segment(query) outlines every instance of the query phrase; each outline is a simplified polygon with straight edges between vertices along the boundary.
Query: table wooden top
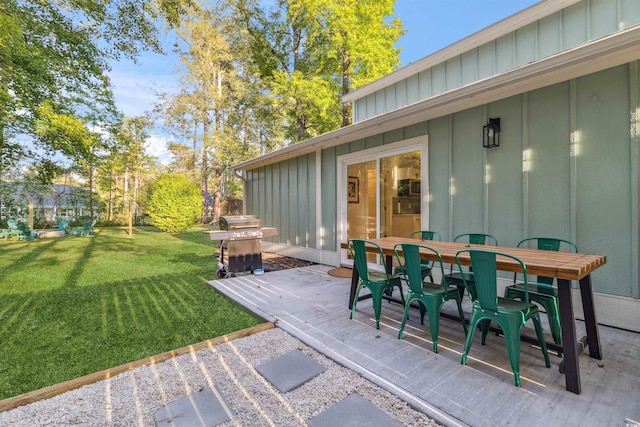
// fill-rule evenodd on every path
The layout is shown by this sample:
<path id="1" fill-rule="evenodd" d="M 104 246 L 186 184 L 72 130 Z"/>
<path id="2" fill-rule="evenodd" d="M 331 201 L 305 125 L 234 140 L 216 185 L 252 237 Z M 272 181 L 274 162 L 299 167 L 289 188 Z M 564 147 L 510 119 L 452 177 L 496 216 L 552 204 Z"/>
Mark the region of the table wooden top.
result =
<path id="1" fill-rule="evenodd" d="M 526 265 L 528 274 L 572 280 L 579 280 L 606 263 L 606 256 L 591 254 L 551 251 L 532 249 L 458 243 L 394 237 L 386 237 L 377 239 L 368 239 L 381 247 L 385 255 L 394 255 L 393 249 L 396 244 L 409 242 L 428 246 L 438 251 L 444 263 L 455 264 L 458 251 L 466 249 L 475 249 L 497 251 L 517 257 Z M 521 272 L 520 265 L 510 258 L 497 257 L 497 268 L 502 271 Z M 461 254 L 460 263 L 464 265 L 471 265 L 469 254 Z M 436 260 L 432 253 L 423 252 L 423 259 Z M 341 247 L 346 250 L 347 244 L 342 242 Z"/>

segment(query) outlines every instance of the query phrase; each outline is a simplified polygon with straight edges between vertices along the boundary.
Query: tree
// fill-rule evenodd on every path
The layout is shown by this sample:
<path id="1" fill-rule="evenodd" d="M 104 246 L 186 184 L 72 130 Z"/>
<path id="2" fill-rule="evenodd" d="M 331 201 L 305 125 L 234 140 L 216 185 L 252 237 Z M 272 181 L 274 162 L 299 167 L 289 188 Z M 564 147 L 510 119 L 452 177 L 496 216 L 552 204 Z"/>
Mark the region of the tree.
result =
<path id="1" fill-rule="evenodd" d="M 340 97 L 352 90 L 387 74 L 399 65 L 398 50 L 392 47 L 403 33 L 399 19 L 393 17 L 393 0 L 279 0 L 275 8 L 264 13 L 261 3 L 256 0 L 236 0 L 236 18 L 250 35 L 252 54 L 261 77 L 286 110 L 288 119 L 285 125 L 288 130 L 287 137 L 295 142 L 350 124 L 350 107 L 341 105 Z"/>
<path id="2" fill-rule="evenodd" d="M 179 167 L 200 184 L 203 206 L 201 216 L 203 222 L 210 216 L 215 224 L 219 219 L 227 165 L 259 153 L 260 139 L 270 130 L 269 125 L 262 125 L 269 114 L 264 111 L 277 111 L 265 98 L 260 82 L 251 71 L 246 39 L 233 26 L 224 4 L 211 9 L 201 8 L 199 12 L 189 17 L 177 31 L 181 40 L 181 86 L 179 94 L 163 94 L 163 103 L 159 104 L 158 110 L 165 118 L 166 124 L 177 131 L 178 137 L 183 141 L 171 144 L 170 149 L 175 158 L 174 167 Z"/>
<path id="3" fill-rule="evenodd" d="M 315 22 L 326 43 L 314 45 L 319 48 L 317 55 L 328 58 L 332 75 L 340 84 L 342 96 L 377 79 L 390 73 L 400 65 L 399 56 L 400 49 L 394 47 L 397 40 L 405 33 L 399 18 L 393 18 L 395 0 L 295 0 L 296 7 L 308 9 L 316 18 Z M 351 124 L 351 106 L 345 103 L 342 107 L 342 127 Z"/>
<path id="4" fill-rule="evenodd" d="M 119 122 L 107 74 L 109 60 L 124 57 L 135 59 L 141 51 L 149 49 L 161 53 L 157 26 L 161 18 L 171 26 L 178 24 L 187 7 L 192 6 L 192 0 L 107 0 L 87 1 L 67 0 L 51 1 L 29 0 L 4 0 L 0 5 L 0 177 L 5 168 L 22 158 L 43 159 L 58 151 L 50 139 L 40 139 L 35 129 L 46 104 L 60 108 L 83 124 L 105 126 Z M 40 145 L 38 152 L 13 139 L 17 135 L 33 136 L 35 143 Z"/>
<path id="5" fill-rule="evenodd" d="M 120 143 L 120 157 L 124 172 L 124 185 L 123 212 L 127 212 L 128 220 L 129 234 L 133 235 L 133 218 L 139 216 L 138 197 L 139 191 L 143 184 L 142 181 L 144 171 L 150 169 L 153 160 L 145 154 L 145 145 L 149 135 L 148 131 L 152 128 L 152 123 L 149 118 L 142 116 L 137 116 L 132 118 L 125 118 L 119 137 Z"/>
<path id="6" fill-rule="evenodd" d="M 159 178 L 157 182 L 150 186 L 149 193 L 147 199 L 147 210 L 155 226 L 166 232 L 175 233 L 183 232 L 195 223 L 201 208 L 201 197 L 198 187 L 182 175 L 170 174 L 166 174 Z"/>

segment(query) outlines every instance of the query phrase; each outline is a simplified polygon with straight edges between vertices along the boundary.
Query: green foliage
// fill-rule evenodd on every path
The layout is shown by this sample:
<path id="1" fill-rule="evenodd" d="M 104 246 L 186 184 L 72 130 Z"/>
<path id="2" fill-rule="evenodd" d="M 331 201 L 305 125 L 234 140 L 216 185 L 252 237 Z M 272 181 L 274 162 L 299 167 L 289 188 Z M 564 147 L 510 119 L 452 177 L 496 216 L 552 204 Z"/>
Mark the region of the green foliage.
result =
<path id="1" fill-rule="evenodd" d="M 147 202 L 147 212 L 152 219 L 155 226 L 164 231 L 172 233 L 184 232 L 195 223 L 196 219 L 201 212 L 202 202 L 202 197 L 198 188 L 184 176 L 173 174 L 166 174 L 159 178 L 150 188 L 150 192 Z"/>
<path id="2" fill-rule="evenodd" d="M 399 50 L 393 46 L 404 32 L 399 19 L 394 16 L 394 0 L 279 0 L 273 8 L 265 11 L 263 3 L 256 0 L 236 0 L 236 18 L 241 26 L 247 30 L 252 58 L 257 71 L 267 88 L 276 96 L 288 119 L 284 123 L 287 137 L 295 143 L 350 123 L 350 106 L 342 106 L 340 97 L 389 73 L 399 66 Z"/>
<path id="3" fill-rule="evenodd" d="M 214 279 L 214 259 L 215 245 L 197 227 L 182 235 L 162 234 L 152 227 L 136 228 L 135 238 L 130 237 L 120 228 L 98 228 L 94 236 L 85 239 L 69 236 L 52 239 L 35 239 L 29 242 L 0 239 L 0 320 L 3 330 L 3 339 L 0 348 L 0 400 L 10 397 L 247 328 L 260 323 L 258 319 L 212 289 L 205 281 Z"/>
<path id="4" fill-rule="evenodd" d="M 30 0 L 3 0 L 0 4 L 0 175 L 5 166 L 26 157 L 34 159 L 50 156 L 60 149 L 52 133 L 40 140 L 39 150 L 32 150 L 22 143 L 12 141 L 15 136 L 28 135 L 38 139 L 38 123 L 43 119 L 50 121 L 53 129 L 64 129 L 67 136 L 84 132 L 72 119 L 84 124 L 90 123 L 104 128 L 117 125 L 119 115 L 115 107 L 109 80 L 105 72 L 109 70 L 108 61 L 124 57 L 135 59 L 144 50 L 161 51 L 158 32 L 163 20 L 171 25 L 178 25 L 181 16 L 193 5 L 193 0 L 106 0 L 88 1 L 66 0 L 52 1 Z M 64 116 L 54 116 L 43 110 L 49 104 L 64 109 Z M 80 147 L 72 143 L 71 148 Z"/>

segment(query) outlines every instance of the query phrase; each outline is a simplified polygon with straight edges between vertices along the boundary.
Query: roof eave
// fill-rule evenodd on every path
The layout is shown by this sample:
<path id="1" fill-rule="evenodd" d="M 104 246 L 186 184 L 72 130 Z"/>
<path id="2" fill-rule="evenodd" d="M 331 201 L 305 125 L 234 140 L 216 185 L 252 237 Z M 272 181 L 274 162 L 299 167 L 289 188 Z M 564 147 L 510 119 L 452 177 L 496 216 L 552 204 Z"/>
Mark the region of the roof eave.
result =
<path id="1" fill-rule="evenodd" d="M 640 60 L 640 25 L 637 25 L 578 47 L 474 83 L 362 121 L 241 163 L 233 166 L 233 170 L 250 170 L 287 159 L 389 131 L 502 99 L 572 79 L 636 60 Z"/>
<path id="2" fill-rule="evenodd" d="M 343 96 L 342 99 L 345 103 L 360 99 L 435 66 L 457 56 L 497 39 L 518 29 L 537 21 L 558 11 L 577 3 L 582 0 L 542 0 L 542 1 L 481 30 L 413 63 L 399 69 L 363 87 Z"/>

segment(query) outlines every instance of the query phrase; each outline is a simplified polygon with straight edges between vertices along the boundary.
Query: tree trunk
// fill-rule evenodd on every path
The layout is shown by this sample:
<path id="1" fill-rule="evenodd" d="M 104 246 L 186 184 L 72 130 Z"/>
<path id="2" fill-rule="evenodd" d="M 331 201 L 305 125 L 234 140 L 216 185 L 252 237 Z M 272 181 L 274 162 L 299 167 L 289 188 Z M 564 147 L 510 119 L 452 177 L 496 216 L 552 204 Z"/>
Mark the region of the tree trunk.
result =
<path id="1" fill-rule="evenodd" d="M 93 166 L 89 166 L 89 201 L 90 215 L 90 219 L 93 220 L 95 216 L 94 213 L 94 207 L 93 203 L 94 199 L 93 184 L 94 174 L 94 170 Z"/>
<path id="2" fill-rule="evenodd" d="M 350 76 L 349 72 L 350 62 L 350 58 L 347 51 L 343 51 L 342 72 L 342 96 L 347 95 L 349 92 Z M 342 108 L 342 127 L 349 126 L 351 123 L 351 103 L 343 103 Z"/>
<path id="3" fill-rule="evenodd" d="M 203 140 L 201 158 L 202 162 L 201 166 L 200 181 L 200 187 L 202 199 L 202 210 L 200 222 L 202 224 L 204 224 L 207 213 L 208 208 L 210 204 L 209 201 L 208 178 L 208 168 L 207 164 L 209 160 L 208 157 L 208 145 L 206 141 L 208 137 L 207 135 L 208 129 L 208 124 L 205 123 L 203 127 Z"/>
<path id="4" fill-rule="evenodd" d="M 213 201 L 213 223 L 218 225 L 221 214 L 222 183 L 223 173 L 222 175 L 223 170 L 222 165 L 216 164 L 214 172 L 214 178 Z"/>
<path id="5" fill-rule="evenodd" d="M 113 202 L 113 172 L 111 169 L 109 172 L 109 180 L 108 197 L 107 216 L 106 220 L 107 226 L 110 225 L 111 220 L 112 216 Z"/>

